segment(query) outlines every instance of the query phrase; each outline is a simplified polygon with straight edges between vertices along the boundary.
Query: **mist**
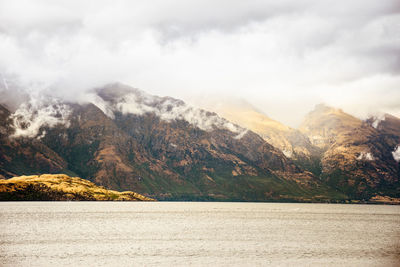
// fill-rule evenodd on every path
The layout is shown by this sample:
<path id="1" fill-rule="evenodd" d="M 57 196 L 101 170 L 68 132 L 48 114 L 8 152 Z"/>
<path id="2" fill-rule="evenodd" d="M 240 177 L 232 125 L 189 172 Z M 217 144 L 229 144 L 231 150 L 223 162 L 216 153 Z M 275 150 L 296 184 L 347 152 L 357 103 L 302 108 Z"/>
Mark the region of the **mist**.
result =
<path id="1" fill-rule="evenodd" d="M 273 118 L 294 127 L 300 123 L 303 116 L 319 102 L 341 108 L 360 118 L 387 112 L 400 117 L 400 5 L 398 1 L 356 0 L 345 4 L 332 1 L 244 1 L 151 1 L 58 1 L 42 0 L 24 1 L 0 0 L 0 97 L 19 106 L 21 99 L 20 95 L 47 94 L 69 101 L 85 101 L 88 90 L 118 81 L 157 95 L 177 97 L 194 104 L 199 97 L 209 97 L 219 101 L 230 98 L 242 98 Z"/>

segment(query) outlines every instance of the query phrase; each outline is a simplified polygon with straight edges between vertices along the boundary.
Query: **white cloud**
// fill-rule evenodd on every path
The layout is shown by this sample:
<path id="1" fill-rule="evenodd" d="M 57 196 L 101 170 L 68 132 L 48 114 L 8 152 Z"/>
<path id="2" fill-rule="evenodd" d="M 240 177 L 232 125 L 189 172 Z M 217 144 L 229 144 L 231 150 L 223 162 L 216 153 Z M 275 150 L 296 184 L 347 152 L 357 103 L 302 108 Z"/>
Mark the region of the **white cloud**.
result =
<path id="1" fill-rule="evenodd" d="M 113 84 L 105 87 L 105 92 L 98 94 L 103 97 L 98 98 L 94 98 L 93 104 L 97 105 L 101 109 L 112 118 L 115 116 L 115 112 L 119 111 L 124 114 L 129 114 L 142 115 L 148 113 L 153 113 L 161 119 L 166 121 L 183 120 L 205 131 L 211 131 L 217 128 L 220 129 L 226 129 L 237 134 L 234 138 L 238 139 L 242 138 L 247 132 L 247 130 L 228 121 L 220 117 L 215 113 L 210 112 L 197 108 L 191 106 L 182 101 L 168 97 L 160 97 L 151 95 L 137 89 L 130 88 L 120 84 Z M 109 91 L 110 89 L 114 91 L 110 95 Z"/>
<path id="2" fill-rule="evenodd" d="M 124 114 L 129 114 L 142 115 L 147 113 L 151 113 L 166 121 L 183 120 L 205 131 L 211 131 L 217 129 L 225 129 L 230 131 L 235 134 L 234 139 L 240 139 L 249 131 L 220 117 L 215 113 L 193 107 L 180 100 L 175 99 L 168 97 L 159 97 L 148 94 L 143 91 L 120 84 L 112 84 L 100 89 L 96 89 L 97 92 L 90 91 L 80 99 L 85 103 L 92 103 L 101 109 L 105 114 L 111 118 L 115 118 L 115 112 L 120 112 Z M 24 137 L 41 139 L 46 135 L 46 131 L 41 129 L 43 127 L 53 127 L 57 125 L 62 125 L 69 128 L 72 111 L 69 105 L 64 103 L 61 99 L 53 97 L 50 95 L 33 93 L 27 96 L 28 100 L 24 102 L 12 113 L 11 117 L 15 131 L 12 137 Z M 102 90 L 106 90 L 106 92 L 102 94 Z"/>
<path id="3" fill-rule="evenodd" d="M 397 146 L 397 147 L 392 153 L 394 159 L 398 162 L 400 162 L 400 146 Z"/>
<path id="4" fill-rule="evenodd" d="M 340 6 L 334 1 L 303 0 L 265 1 L 258 0 L 244 3 L 238 0 L 213 1 L 209 0 L 187 1 L 178 0 L 140 1 L 109 0 L 91 1 L 58 1 L 42 0 L 26 1 L 1 0 L 0 5 L 0 71 L 6 79 L 15 81 L 30 89 L 32 84 L 69 100 L 81 99 L 86 89 L 117 81 L 129 84 L 159 95 L 170 95 L 187 99 L 205 93 L 217 93 L 224 96 L 232 95 L 246 98 L 272 117 L 295 126 L 316 103 L 323 102 L 340 107 L 358 116 L 365 116 L 378 111 L 400 114 L 399 72 L 400 68 L 400 35 L 398 30 L 400 23 L 400 7 L 395 0 L 386 1 L 358 0 Z"/>
<path id="5" fill-rule="evenodd" d="M 375 128 L 379 128 L 378 127 L 380 123 L 380 122 L 385 120 L 385 114 L 379 114 L 381 115 L 374 116 L 371 118 L 375 121 L 372 122 L 372 126 Z"/>
<path id="6" fill-rule="evenodd" d="M 292 158 L 293 154 L 294 153 L 290 150 L 282 150 L 283 154 L 288 158 Z"/>
<path id="7" fill-rule="evenodd" d="M 15 131 L 12 137 L 20 137 L 41 138 L 47 133 L 44 131 L 40 132 L 40 128 L 45 126 L 52 127 L 60 124 L 69 127 L 69 118 L 71 111 L 68 106 L 55 99 L 41 96 L 33 96 L 28 102 L 21 104 L 17 110 L 12 114 L 11 118 L 13 121 Z"/>
<path id="8" fill-rule="evenodd" d="M 372 154 L 373 153 L 367 152 L 361 152 L 357 158 L 357 160 L 362 160 L 371 161 L 375 160 L 375 159 Z"/>

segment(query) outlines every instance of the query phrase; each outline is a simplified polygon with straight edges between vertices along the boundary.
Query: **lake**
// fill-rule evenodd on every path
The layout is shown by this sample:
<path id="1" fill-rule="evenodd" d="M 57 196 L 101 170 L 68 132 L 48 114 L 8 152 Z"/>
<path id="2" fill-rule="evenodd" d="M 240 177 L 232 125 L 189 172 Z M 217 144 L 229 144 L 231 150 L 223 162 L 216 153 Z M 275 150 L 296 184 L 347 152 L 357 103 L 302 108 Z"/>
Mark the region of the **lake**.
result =
<path id="1" fill-rule="evenodd" d="M 188 266 L 295 266 L 303 265 L 308 266 L 400 266 L 400 206 L 323 204 L 190 202 L 0 202 L 0 258 L 2 266 Z"/>

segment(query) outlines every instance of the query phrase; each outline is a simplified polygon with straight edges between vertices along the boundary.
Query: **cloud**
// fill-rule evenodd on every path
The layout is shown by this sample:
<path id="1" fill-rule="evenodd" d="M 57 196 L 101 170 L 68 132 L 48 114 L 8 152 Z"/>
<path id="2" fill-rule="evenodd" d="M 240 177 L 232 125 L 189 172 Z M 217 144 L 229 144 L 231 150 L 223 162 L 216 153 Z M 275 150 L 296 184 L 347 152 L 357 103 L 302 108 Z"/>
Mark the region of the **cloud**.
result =
<path id="1" fill-rule="evenodd" d="M 397 146 L 397 147 L 392 153 L 394 160 L 397 160 L 395 161 L 400 162 L 400 146 Z"/>
<path id="2" fill-rule="evenodd" d="M 373 153 L 367 152 L 361 152 L 357 158 L 357 160 L 362 160 L 371 161 L 375 160 L 375 159 L 372 154 Z"/>
<path id="3" fill-rule="evenodd" d="M 90 91 L 80 100 L 86 103 L 92 103 L 102 110 L 106 115 L 113 119 L 115 118 L 115 113 L 142 115 L 149 113 L 156 115 L 162 120 L 167 121 L 183 120 L 194 126 L 206 131 L 212 131 L 218 129 L 224 129 L 233 133 L 235 139 L 240 139 L 245 136 L 248 130 L 232 123 L 212 112 L 193 107 L 180 100 L 169 97 L 161 97 L 150 95 L 143 91 L 124 85 L 117 83 L 107 85 Z M 33 92 L 27 95 L 27 100 L 20 104 L 12 114 L 11 117 L 15 131 L 11 137 L 16 138 L 21 137 L 36 138 L 40 139 L 46 135 L 46 131 L 42 127 L 53 127 L 57 125 L 70 126 L 70 122 L 72 110 L 69 104 L 64 103 L 61 99 L 46 95 Z"/>
<path id="4" fill-rule="evenodd" d="M 45 131 L 41 131 L 41 128 L 46 126 L 51 127 L 58 125 L 63 125 L 69 128 L 69 117 L 72 112 L 68 105 L 65 104 L 56 99 L 40 96 L 36 96 L 31 98 L 26 102 L 20 105 L 18 109 L 12 114 L 11 118 L 13 121 L 15 131 L 12 137 L 27 137 L 32 138 L 36 137 L 40 138 L 45 135 Z"/>
<path id="5" fill-rule="evenodd" d="M 244 2 L 237 0 L 213 1 L 209 0 L 195 1 L 172 0 L 166 1 L 56 1 L 44 0 L 24 1 L 0 0 L 0 72 L 5 79 L 30 91 L 44 91 L 71 101 L 84 99 L 86 90 L 112 82 L 119 81 L 159 95 L 169 95 L 190 100 L 202 94 L 217 93 L 225 98 L 229 96 L 241 97 L 254 104 L 270 116 L 294 126 L 300 122 L 303 115 L 319 102 L 340 107 L 360 117 L 380 111 L 400 115 L 400 32 L 400 5 L 396 0 L 382 1 L 357 0 L 339 6 L 336 1 L 297 0 Z"/>
<path id="6" fill-rule="evenodd" d="M 377 129 L 381 121 L 384 121 L 386 119 L 386 115 L 384 114 L 380 114 L 380 115 L 372 117 L 373 120 L 372 125 L 373 127 Z"/>
<path id="7" fill-rule="evenodd" d="M 115 118 L 115 112 L 119 112 L 126 114 L 142 115 L 148 113 L 153 113 L 161 119 L 166 121 L 183 120 L 205 131 L 211 131 L 215 129 L 226 129 L 236 134 L 235 138 L 240 140 L 247 132 L 247 130 L 228 121 L 220 117 L 215 113 L 193 107 L 180 100 L 168 97 L 159 97 L 148 94 L 143 91 L 125 86 L 120 84 L 113 84 L 99 90 L 100 99 L 96 98 L 93 103 L 99 107 L 106 114 L 111 118 Z"/>

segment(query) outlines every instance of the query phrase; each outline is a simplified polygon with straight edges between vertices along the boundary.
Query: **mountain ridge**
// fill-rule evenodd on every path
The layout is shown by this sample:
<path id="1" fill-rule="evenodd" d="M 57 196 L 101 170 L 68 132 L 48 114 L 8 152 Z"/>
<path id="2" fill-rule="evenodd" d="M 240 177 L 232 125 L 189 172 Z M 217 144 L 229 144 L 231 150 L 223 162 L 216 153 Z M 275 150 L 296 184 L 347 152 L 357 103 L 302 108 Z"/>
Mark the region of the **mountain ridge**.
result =
<path id="1" fill-rule="evenodd" d="M 268 125 L 266 133 L 273 134 L 291 146 L 293 153 L 287 158 L 285 148 L 264 138 L 245 125 L 234 119 L 236 112 L 228 119 L 216 113 L 192 107 L 180 100 L 169 97 L 152 96 L 138 89 L 117 83 L 93 89 L 91 93 L 92 103 L 79 104 L 46 99 L 26 104 L 19 111 L 12 113 L 2 105 L 0 115 L 1 122 L 0 135 L 2 143 L 0 147 L 0 175 L 7 177 L 24 174 L 61 172 L 86 178 L 100 185 L 119 190 L 133 190 L 154 198 L 170 200 L 231 200 L 254 201 L 345 201 L 351 199 L 369 199 L 376 195 L 397 197 L 396 189 L 376 191 L 373 182 L 366 193 L 341 188 L 345 183 L 333 183 L 329 175 L 336 170 L 348 170 L 344 168 L 329 168 L 340 162 L 334 157 L 328 157 L 328 145 L 318 146 L 309 139 L 313 133 L 290 128 L 279 123 L 258 112 L 244 114 L 257 114 L 252 120 L 257 124 Z M 339 137 L 346 141 L 345 135 L 337 134 L 343 129 L 329 122 L 326 132 L 326 140 Z M 387 179 L 398 173 L 394 162 L 385 167 L 393 168 L 383 180 L 396 186 L 397 179 Z M 377 130 L 366 122 L 357 121 L 355 129 L 363 127 L 377 137 Z M 386 139 L 396 143 L 393 132 L 395 123 L 387 130 Z M 367 152 L 355 156 L 368 159 Z M 359 166 L 377 169 L 380 165 Z M 380 141 L 387 151 L 386 141 Z"/>
<path id="2" fill-rule="evenodd" d="M 313 172 L 321 181 L 326 182 L 331 186 L 345 192 L 353 198 L 370 198 L 374 193 L 399 196 L 399 171 L 400 151 L 399 147 L 400 141 L 400 119 L 388 114 L 377 117 L 372 117 L 364 121 L 344 112 L 340 109 L 330 107 L 323 104 L 317 105 L 314 110 L 307 114 L 303 122 L 298 129 L 293 129 L 278 122 L 261 113 L 249 105 L 231 105 L 214 105 L 214 110 L 219 114 L 233 121 L 258 133 L 267 141 L 283 152 L 289 155 L 296 164 L 306 170 Z M 302 146 L 297 141 L 302 139 L 306 141 L 307 146 Z M 288 134 L 290 132 L 293 137 Z"/>

